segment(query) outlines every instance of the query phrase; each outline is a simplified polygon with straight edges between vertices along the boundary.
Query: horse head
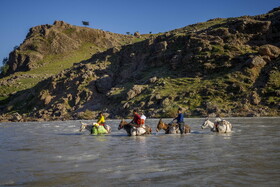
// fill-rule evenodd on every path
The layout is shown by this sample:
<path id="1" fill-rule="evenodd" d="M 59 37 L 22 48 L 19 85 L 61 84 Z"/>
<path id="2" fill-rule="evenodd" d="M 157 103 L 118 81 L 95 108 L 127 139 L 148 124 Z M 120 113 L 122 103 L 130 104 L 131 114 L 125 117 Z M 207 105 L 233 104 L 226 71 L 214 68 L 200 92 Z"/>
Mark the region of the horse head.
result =
<path id="1" fill-rule="evenodd" d="M 163 119 L 160 119 L 157 126 L 156 132 L 158 132 L 163 128 L 163 124 L 164 124 L 162 120 Z"/>
<path id="2" fill-rule="evenodd" d="M 128 124 L 127 123 L 124 119 L 122 119 L 118 127 L 118 130 L 122 130 L 120 129 L 125 128 L 123 127 Z"/>
<path id="3" fill-rule="evenodd" d="M 81 125 L 79 131 L 79 132 L 83 132 L 81 131 L 84 130 L 86 128 L 87 124 L 82 122 L 81 121 Z"/>

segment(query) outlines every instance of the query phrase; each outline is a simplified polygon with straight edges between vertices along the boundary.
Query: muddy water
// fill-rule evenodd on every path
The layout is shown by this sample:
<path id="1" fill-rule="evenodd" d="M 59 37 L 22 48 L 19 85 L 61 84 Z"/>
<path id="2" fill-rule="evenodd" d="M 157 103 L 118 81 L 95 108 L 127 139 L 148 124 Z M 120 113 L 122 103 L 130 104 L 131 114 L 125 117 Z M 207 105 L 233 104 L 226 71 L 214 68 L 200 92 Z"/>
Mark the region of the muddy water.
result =
<path id="1" fill-rule="evenodd" d="M 113 131 L 110 135 L 92 136 L 87 132 L 78 132 L 80 121 L 28 123 L 0 123 L 0 186 L 113 186 L 117 185 L 128 186 L 245 186 L 279 186 L 280 182 L 279 176 L 280 172 L 280 118 L 228 118 L 234 127 L 234 132 L 229 134 L 216 134 L 207 129 L 202 130 L 200 126 L 204 119 L 186 119 L 192 129 L 192 133 L 187 135 L 166 135 L 161 132 L 155 134 L 155 129 L 158 119 L 148 119 L 147 124 L 151 125 L 154 131 L 152 135 L 141 137 L 128 137 L 123 130 L 117 131 L 118 120 L 107 121 L 112 127 Z M 166 118 L 164 121 L 169 122 Z"/>

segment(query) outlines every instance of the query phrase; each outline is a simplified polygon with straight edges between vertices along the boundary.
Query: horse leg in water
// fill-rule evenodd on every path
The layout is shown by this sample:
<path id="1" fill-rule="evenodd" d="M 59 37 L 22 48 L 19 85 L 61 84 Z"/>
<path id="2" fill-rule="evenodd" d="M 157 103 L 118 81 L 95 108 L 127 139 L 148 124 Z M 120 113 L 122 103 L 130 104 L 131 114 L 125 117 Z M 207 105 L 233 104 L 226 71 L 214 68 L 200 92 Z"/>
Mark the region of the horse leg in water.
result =
<path id="1" fill-rule="evenodd" d="M 186 133 L 190 133 L 191 131 L 191 130 L 190 126 L 186 124 L 184 127 L 184 131 L 185 135 Z"/>

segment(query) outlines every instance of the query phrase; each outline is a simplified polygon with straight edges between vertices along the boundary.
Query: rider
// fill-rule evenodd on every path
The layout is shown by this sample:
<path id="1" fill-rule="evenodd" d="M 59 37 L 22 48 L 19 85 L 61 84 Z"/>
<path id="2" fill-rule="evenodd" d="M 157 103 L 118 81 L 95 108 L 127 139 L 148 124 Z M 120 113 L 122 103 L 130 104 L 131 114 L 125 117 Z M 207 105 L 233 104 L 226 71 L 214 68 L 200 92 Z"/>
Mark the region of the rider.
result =
<path id="1" fill-rule="evenodd" d="M 177 122 L 179 126 L 180 133 L 183 134 L 184 130 L 184 117 L 182 112 L 182 108 L 178 108 L 178 116 L 177 117 L 173 119 L 174 120 L 172 121 L 177 120 Z"/>
<path id="2" fill-rule="evenodd" d="M 109 133 L 109 129 L 108 125 L 106 125 L 105 121 L 105 117 L 103 113 L 104 112 L 100 112 L 98 116 L 98 120 L 97 123 L 102 126 L 104 126 L 104 127 Z"/>
<path id="3" fill-rule="evenodd" d="M 141 122 L 141 118 L 136 109 L 134 109 L 133 112 L 134 117 L 132 121 L 129 123 L 134 126 L 136 125 L 136 127 L 140 127 Z"/>
<path id="4" fill-rule="evenodd" d="M 218 126 L 218 124 L 219 126 L 222 121 L 222 120 L 219 116 L 215 119 L 214 124 L 214 126 L 217 132 L 219 132 Z"/>
<path id="5" fill-rule="evenodd" d="M 96 122 L 100 125 L 104 126 L 105 124 L 105 115 L 104 117 L 103 112 L 100 112 L 98 116 L 98 121 Z"/>

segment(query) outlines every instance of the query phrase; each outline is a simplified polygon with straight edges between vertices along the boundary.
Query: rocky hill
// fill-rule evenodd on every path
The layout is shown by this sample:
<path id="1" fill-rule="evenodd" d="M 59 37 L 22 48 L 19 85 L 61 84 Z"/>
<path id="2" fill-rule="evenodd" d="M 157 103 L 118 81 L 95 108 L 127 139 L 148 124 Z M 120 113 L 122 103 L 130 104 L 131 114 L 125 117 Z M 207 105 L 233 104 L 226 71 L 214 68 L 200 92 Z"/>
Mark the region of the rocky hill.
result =
<path id="1" fill-rule="evenodd" d="M 132 109 L 137 108 L 142 110 L 150 117 L 173 117 L 178 107 L 183 107 L 187 116 L 276 116 L 280 116 L 280 48 L 280 9 L 276 8 L 264 15 L 223 19 L 219 18 L 188 26 L 161 34 L 140 36 L 142 39 L 129 36 L 117 35 L 110 33 L 112 43 L 100 42 L 95 45 L 103 49 L 86 60 L 78 61 L 71 67 L 49 77 L 28 89 L 23 89 L 2 99 L 2 120 L 44 120 L 89 119 L 95 117 L 99 111 L 105 111 L 110 118 L 130 116 Z M 48 55 L 74 53 L 79 43 L 73 30 L 72 36 L 75 36 L 76 40 L 67 39 L 67 45 L 59 45 L 56 51 L 46 44 L 31 48 L 41 51 L 46 50 Z M 8 74 L 18 71 L 30 71 L 39 66 L 32 63 L 25 63 L 21 60 L 9 61 L 9 69 Z M 32 34 L 28 34 L 25 46 L 21 45 L 19 49 L 30 49 L 26 46 L 33 46 L 34 40 Z M 41 40 L 53 42 L 54 37 L 49 38 L 42 31 Z M 55 31 L 66 24 L 54 23 Z M 17 111 L 16 115 L 11 114 Z M 40 30 L 40 26 L 35 28 Z"/>
<path id="2" fill-rule="evenodd" d="M 9 61 L 7 62 L 8 68 L 6 75 L 11 74 L 15 72 L 22 71 L 26 71 L 31 70 L 47 64 L 52 62 L 46 58 L 52 58 L 53 55 L 57 58 L 64 55 L 68 55 L 75 52 L 83 47 L 88 47 L 92 50 L 88 53 L 94 54 L 92 53 L 103 51 L 107 49 L 118 45 L 122 45 L 129 41 L 130 37 L 113 33 L 107 32 L 100 30 L 83 27 L 74 26 L 66 23 L 62 21 L 55 21 L 53 25 L 42 25 L 35 27 L 31 28 L 28 33 L 24 42 L 9 55 Z"/>

